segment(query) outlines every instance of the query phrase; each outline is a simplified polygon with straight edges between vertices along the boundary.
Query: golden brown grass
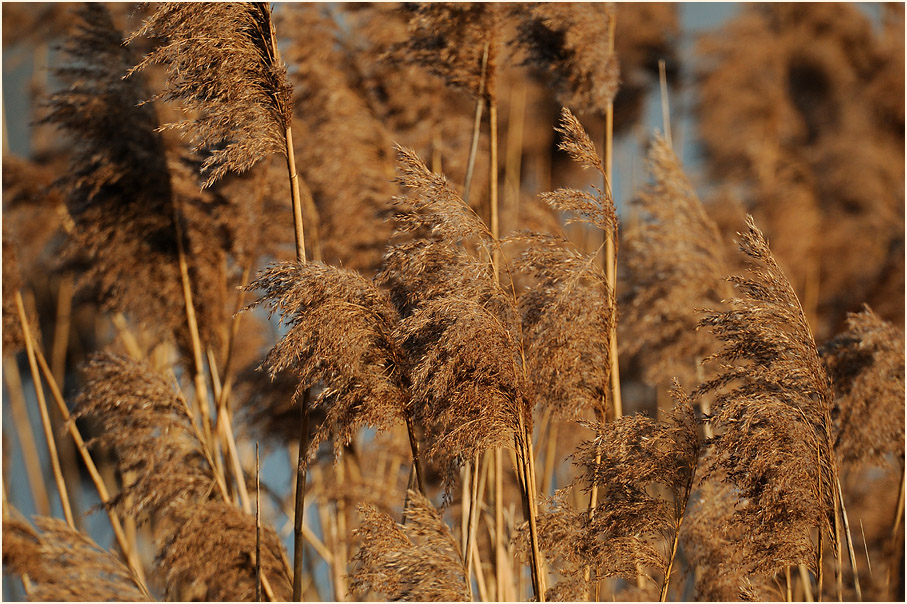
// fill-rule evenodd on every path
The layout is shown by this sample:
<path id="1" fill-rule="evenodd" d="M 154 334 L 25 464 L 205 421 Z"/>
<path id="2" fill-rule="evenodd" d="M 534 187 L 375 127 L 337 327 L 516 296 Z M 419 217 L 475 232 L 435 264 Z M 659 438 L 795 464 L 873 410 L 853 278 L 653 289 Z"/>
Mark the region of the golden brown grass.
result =
<path id="1" fill-rule="evenodd" d="M 3 162 L 4 399 L 15 422 L 4 426 L 4 597 L 58 600 L 735 600 L 903 600 L 904 343 L 903 328 L 903 9 L 885 7 L 876 28 L 855 8 L 842 5 L 754 5 L 707 38 L 695 82 L 679 41 L 679 7 L 666 5 L 440 4 L 299 5 L 166 3 L 138 8 L 89 4 L 73 14 L 36 6 L 4 7 L 4 51 L 36 64 L 27 116 L 5 102 L 7 123 L 38 117 L 30 153 L 12 139 Z M 627 132 L 645 136 L 659 60 L 665 60 L 666 83 L 696 86 L 705 155 L 694 159 L 682 143 L 686 106 L 673 106 L 674 137 L 651 139 L 647 183 L 635 174 Z M 116 541 L 82 511 L 105 503 Z M 30 438 L 34 411 L 40 411 L 43 429 Z"/>

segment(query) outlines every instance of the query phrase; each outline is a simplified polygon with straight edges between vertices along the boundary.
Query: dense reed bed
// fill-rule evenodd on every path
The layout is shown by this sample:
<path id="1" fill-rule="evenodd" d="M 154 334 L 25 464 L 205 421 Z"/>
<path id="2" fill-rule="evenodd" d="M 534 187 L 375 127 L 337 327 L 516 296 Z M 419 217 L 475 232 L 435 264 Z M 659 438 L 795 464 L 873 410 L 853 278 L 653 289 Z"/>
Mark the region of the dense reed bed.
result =
<path id="1" fill-rule="evenodd" d="M 4 103 L 4 121 L 29 122 L 29 141 L 3 139 L 3 596 L 36 600 L 315 601 L 904 600 L 904 7 L 810 4 L 741 5 L 727 23 L 690 40 L 677 4 L 402 3 L 398 4 L 92 3 L 3 5 L 4 81 L 15 60 L 34 62 L 27 109 Z"/>

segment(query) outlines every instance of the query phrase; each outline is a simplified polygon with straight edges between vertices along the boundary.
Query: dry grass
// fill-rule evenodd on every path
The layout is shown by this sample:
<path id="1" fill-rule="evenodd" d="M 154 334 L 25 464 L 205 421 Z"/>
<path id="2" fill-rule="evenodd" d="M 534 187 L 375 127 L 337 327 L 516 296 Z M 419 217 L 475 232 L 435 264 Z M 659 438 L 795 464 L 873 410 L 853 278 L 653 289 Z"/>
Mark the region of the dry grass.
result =
<path id="1" fill-rule="evenodd" d="M 413 4 L 269 5 L 263 3 L 169 3 L 148 6 L 4 7 L 4 58 L 35 60 L 34 101 L 23 116 L 8 102 L 6 121 L 36 119 L 30 152 L 3 154 L 3 281 L 4 395 L 15 421 L 4 427 L 3 597 L 39 600 L 400 600 L 406 601 L 623 600 L 901 600 L 904 520 L 903 149 L 903 8 L 885 7 L 877 25 L 846 5 L 755 5 L 704 38 L 692 65 L 676 5 Z M 692 160 L 683 136 L 653 136 L 647 158 L 624 156 L 650 128 L 644 118 L 662 58 L 670 85 L 695 87 L 705 154 Z M 34 439 L 28 424 L 34 401 L 56 401 Z M 84 512 L 106 502 L 116 544 Z M 672 104 L 674 126 L 689 122 L 683 102 Z M 58 501 L 67 501 L 67 523 L 51 517 Z"/>

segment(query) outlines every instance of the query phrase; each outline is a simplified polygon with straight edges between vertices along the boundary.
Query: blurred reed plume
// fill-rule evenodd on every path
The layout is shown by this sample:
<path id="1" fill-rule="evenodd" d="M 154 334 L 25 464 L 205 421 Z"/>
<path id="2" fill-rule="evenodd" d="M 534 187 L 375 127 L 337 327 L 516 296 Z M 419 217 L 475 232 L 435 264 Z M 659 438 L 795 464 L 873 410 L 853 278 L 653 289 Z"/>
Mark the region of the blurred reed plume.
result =
<path id="1" fill-rule="evenodd" d="M 116 502 L 128 515 L 162 520 L 174 515 L 184 521 L 184 515 L 191 512 L 191 503 L 205 499 L 214 487 L 213 469 L 209 464 L 182 394 L 174 390 L 174 386 L 144 363 L 122 356 L 108 353 L 96 355 L 85 368 L 86 375 L 85 386 L 71 420 L 88 417 L 100 423 L 101 431 L 95 443 L 115 450 L 120 473 L 134 477 L 131 484 L 125 484 Z"/>
<path id="2" fill-rule="evenodd" d="M 584 113 L 603 113 L 606 106 L 617 95 L 620 72 L 617 54 L 610 50 L 607 45 L 608 33 L 616 16 L 614 3 L 534 3 L 514 8 L 519 34 L 513 42 L 526 52 L 525 64 L 541 69 L 551 80 L 560 104 Z"/>
<path id="3" fill-rule="evenodd" d="M 231 601 L 655 601 L 659 600 L 902 601 L 904 525 L 904 10 L 899 5 L 759 4 L 716 11 L 669 3 L 205 3 L 3 5 L 3 599 Z"/>
<path id="4" fill-rule="evenodd" d="M 626 303 L 628 333 L 620 339 L 624 351 L 631 356 L 638 356 L 647 380 L 654 384 L 667 385 L 674 377 L 687 385 L 701 381 L 700 361 L 713 349 L 714 344 L 707 332 L 696 330 L 698 310 L 718 305 L 730 292 L 724 277 L 727 272 L 722 238 L 715 223 L 710 219 L 673 151 L 662 137 L 656 136 L 649 149 L 649 161 L 654 183 L 644 189 L 635 201 L 640 211 L 640 223 L 628 238 L 626 262 L 629 286 Z"/>
<path id="5" fill-rule="evenodd" d="M 866 305 L 862 312 L 849 315 L 847 320 L 848 330 L 828 342 L 822 349 L 824 363 L 835 384 L 835 451 L 843 463 L 902 464 L 904 452 L 904 433 L 900 425 L 904 412 L 904 332 L 880 318 Z"/>

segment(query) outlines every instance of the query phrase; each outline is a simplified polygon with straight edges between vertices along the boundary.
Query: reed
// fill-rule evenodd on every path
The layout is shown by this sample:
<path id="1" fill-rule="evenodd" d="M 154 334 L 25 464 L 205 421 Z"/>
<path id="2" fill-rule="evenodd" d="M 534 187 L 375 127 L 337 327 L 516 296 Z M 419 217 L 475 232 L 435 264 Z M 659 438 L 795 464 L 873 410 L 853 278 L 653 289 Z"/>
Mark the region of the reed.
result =
<path id="1" fill-rule="evenodd" d="M 534 600 L 902 600 L 904 468 L 903 203 L 903 9 L 886 6 L 876 25 L 850 5 L 748 6 L 700 40 L 695 74 L 677 6 L 610 4 L 362 4 L 166 3 L 137 6 L 91 4 L 76 9 L 4 4 L 4 82 L 16 81 L 15 62 L 34 70 L 27 112 L 14 85 L 4 87 L 3 308 L 5 434 L 22 446 L 4 448 L 3 531 L 4 597 L 55 600 Z M 633 155 L 657 125 L 644 109 L 673 87 L 672 129 Z M 28 150 L 13 126 L 34 119 Z M 690 155 L 688 141 L 702 138 L 704 154 Z M 107 516 L 87 522 L 82 507 Z"/>

